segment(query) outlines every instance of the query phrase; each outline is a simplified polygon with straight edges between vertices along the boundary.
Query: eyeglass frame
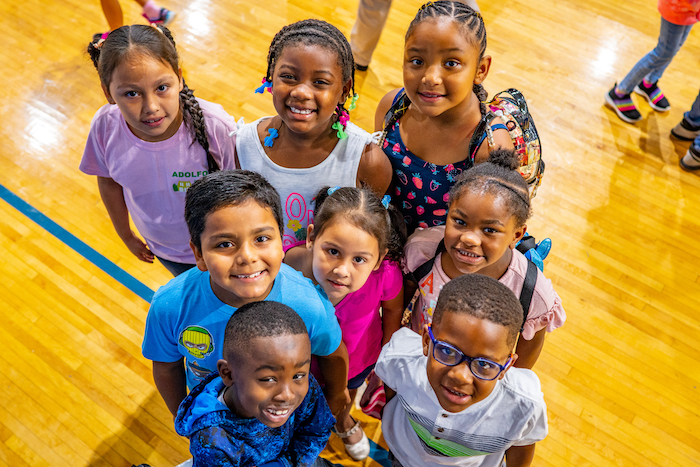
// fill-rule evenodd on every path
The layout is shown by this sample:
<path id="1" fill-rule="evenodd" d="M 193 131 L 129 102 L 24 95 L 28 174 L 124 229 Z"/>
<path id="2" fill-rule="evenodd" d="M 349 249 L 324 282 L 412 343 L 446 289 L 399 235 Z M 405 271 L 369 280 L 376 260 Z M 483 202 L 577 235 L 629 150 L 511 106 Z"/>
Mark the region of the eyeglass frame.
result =
<path id="1" fill-rule="evenodd" d="M 511 362 L 514 353 L 510 354 L 505 364 L 501 365 L 488 359 L 481 357 L 470 357 L 466 355 L 458 348 L 446 342 L 437 340 L 432 333 L 432 324 L 428 328 L 428 333 L 433 345 L 432 356 L 437 362 L 446 366 L 458 366 L 466 360 L 468 363 L 468 367 L 473 376 L 484 381 L 492 381 L 496 379 L 507 369 Z M 480 376 L 475 373 L 471 366 L 472 362 L 476 360 L 479 361 L 483 361 L 496 366 L 499 368 L 499 372 L 494 377 L 489 379 Z M 435 348 L 438 343 L 445 346 L 461 355 L 461 358 L 455 364 L 448 364 L 441 361 L 435 357 Z"/>

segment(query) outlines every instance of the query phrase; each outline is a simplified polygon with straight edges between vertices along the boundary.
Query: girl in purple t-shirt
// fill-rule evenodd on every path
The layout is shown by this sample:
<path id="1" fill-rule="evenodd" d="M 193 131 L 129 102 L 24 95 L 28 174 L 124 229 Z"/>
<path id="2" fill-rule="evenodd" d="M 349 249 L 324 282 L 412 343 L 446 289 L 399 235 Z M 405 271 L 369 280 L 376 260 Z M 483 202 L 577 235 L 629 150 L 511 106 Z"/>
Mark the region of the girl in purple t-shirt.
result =
<path id="1" fill-rule="evenodd" d="M 111 32 L 108 37 L 89 44 L 88 51 L 98 71 L 102 87 L 109 104 L 100 109 L 93 119 L 80 169 L 87 174 L 97 176 L 99 191 L 117 233 L 132 253 L 142 261 L 153 262 L 155 256 L 176 276 L 196 263 L 189 244 L 189 235 L 184 218 L 184 199 L 186 190 L 194 181 L 215 170 L 234 168 L 235 140 L 227 135 L 236 128 L 235 120 L 218 105 L 196 99 L 184 82 L 174 41 L 169 31 L 163 26 L 134 25 L 121 27 Z M 144 241 L 129 228 L 129 213 Z"/>
<path id="2" fill-rule="evenodd" d="M 381 201 L 370 190 L 351 187 L 333 188 L 324 187 L 317 195 L 313 223 L 308 225 L 306 242 L 294 245 L 287 251 L 285 262 L 301 272 L 324 290 L 335 309 L 349 356 L 348 390 L 353 401 L 357 391 L 372 370 L 383 345 L 400 326 L 403 309 L 402 274 L 398 265 L 405 236 L 405 225 L 399 213 L 389 205 L 388 196 Z M 335 430 L 344 442 L 349 455 L 359 461 L 369 455 L 369 442 L 359 423 L 350 416 L 351 404 L 339 415 Z"/>

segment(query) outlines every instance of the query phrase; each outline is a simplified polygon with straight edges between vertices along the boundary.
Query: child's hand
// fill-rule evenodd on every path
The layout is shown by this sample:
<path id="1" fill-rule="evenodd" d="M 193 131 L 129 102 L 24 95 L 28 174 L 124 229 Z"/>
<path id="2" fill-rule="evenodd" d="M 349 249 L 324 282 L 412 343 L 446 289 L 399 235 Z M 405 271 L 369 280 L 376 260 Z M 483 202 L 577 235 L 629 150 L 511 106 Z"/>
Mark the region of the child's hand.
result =
<path id="1" fill-rule="evenodd" d="M 333 394 L 326 394 L 327 403 L 333 415 L 337 418 L 338 416 L 352 401 L 349 394 L 347 387 L 343 390 Z"/>
<path id="2" fill-rule="evenodd" d="M 125 244 L 131 252 L 133 254 L 140 260 L 149 263 L 153 263 L 154 259 L 154 256 L 145 243 L 132 232 L 132 236 L 125 240 Z"/>

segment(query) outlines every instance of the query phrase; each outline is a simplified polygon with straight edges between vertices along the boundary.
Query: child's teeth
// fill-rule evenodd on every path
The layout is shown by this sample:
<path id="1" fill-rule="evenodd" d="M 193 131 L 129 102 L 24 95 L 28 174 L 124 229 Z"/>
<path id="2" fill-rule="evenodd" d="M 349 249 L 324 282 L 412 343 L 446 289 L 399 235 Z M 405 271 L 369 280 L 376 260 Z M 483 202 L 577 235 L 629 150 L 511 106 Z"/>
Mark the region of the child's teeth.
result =
<path id="1" fill-rule="evenodd" d="M 312 110 L 308 109 L 297 109 L 293 107 L 291 107 L 291 109 L 293 113 L 302 114 L 310 114 Z"/>
<path id="2" fill-rule="evenodd" d="M 258 276 L 263 272 L 261 271 L 258 272 L 253 274 L 247 275 L 238 275 L 235 277 L 244 278 L 253 278 Z"/>
<path id="3" fill-rule="evenodd" d="M 282 415 L 286 415 L 289 411 L 290 410 L 285 410 L 277 411 L 270 409 L 269 412 L 273 414 L 278 416 Z"/>

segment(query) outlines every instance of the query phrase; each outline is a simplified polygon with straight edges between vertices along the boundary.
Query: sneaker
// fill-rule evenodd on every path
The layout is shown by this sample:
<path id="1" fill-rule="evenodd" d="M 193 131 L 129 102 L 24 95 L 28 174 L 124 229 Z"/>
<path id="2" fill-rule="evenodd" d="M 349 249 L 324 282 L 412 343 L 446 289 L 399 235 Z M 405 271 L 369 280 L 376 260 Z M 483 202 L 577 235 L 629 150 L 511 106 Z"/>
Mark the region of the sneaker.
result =
<path id="1" fill-rule="evenodd" d="M 605 96 L 606 105 L 615 111 L 619 118 L 628 123 L 634 123 L 642 119 L 642 116 L 631 99 L 631 93 L 619 97 L 615 91 L 616 87 L 616 84 Z"/>
<path id="2" fill-rule="evenodd" d="M 680 140 L 687 141 L 691 141 L 700 135 L 700 126 L 695 126 L 688 122 L 684 116 L 682 121 L 671 130 L 671 134 L 676 138 Z"/>
<path id="3" fill-rule="evenodd" d="M 169 10 L 165 8 L 161 8 L 160 13 L 158 18 L 149 18 L 145 13 L 141 15 L 151 23 L 161 24 L 165 26 L 171 23 L 174 19 L 177 14 L 173 11 Z"/>
<path id="4" fill-rule="evenodd" d="M 646 87 L 646 81 L 644 80 L 639 85 L 635 86 L 634 91 L 645 98 L 653 109 L 660 112 L 667 112 L 670 108 L 670 104 L 662 92 L 657 85 L 657 83 L 653 83 Z"/>
<path id="5" fill-rule="evenodd" d="M 357 63 L 355 63 L 355 68 L 357 71 L 364 72 L 368 70 L 368 65 L 361 65 Z"/>
<path id="6" fill-rule="evenodd" d="M 697 150 L 694 145 L 691 145 L 686 154 L 681 158 L 679 162 L 682 168 L 688 171 L 693 171 L 700 170 L 700 151 Z"/>

